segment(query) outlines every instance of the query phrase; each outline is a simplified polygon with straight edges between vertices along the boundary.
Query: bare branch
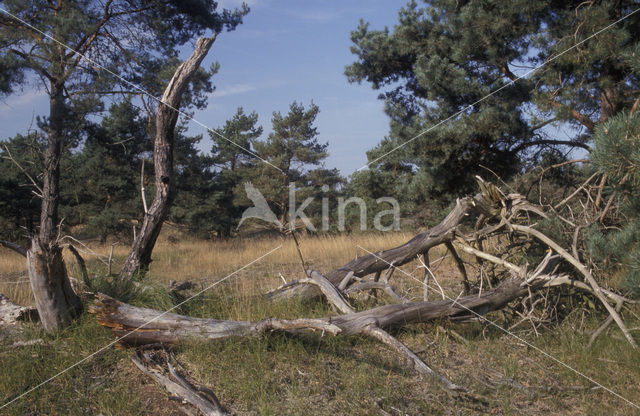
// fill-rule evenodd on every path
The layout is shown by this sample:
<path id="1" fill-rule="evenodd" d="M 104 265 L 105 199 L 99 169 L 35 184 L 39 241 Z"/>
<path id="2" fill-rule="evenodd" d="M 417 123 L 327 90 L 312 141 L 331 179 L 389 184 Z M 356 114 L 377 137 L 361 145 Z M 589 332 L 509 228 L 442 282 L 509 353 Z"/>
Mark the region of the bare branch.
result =
<path id="1" fill-rule="evenodd" d="M 0 246 L 2 246 L 12 250 L 17 253 L 25 257 L 27 256 L 27 250 L 16 244 L 8 241 L 2 240 L 0 240 Z"/>
<path id="2" fill-rule="evenodd" d="M 605 307 L 609 313 L 613 318 L 631 345 L 637 349 L 637 344 L 632 336 L 624 324 L 620 316 L 605 299 L 601 289 L 587 268 L 577 259 L 570 254 L 554 241 L 539 231 L 527 226 L 515 224 L 508 224 L 513 229 L 535 237 L 549 246 L 578 270 L 586 279 L 593 290 L 595 295 Z"/>
<path id="3" fill-rule="evenodd" d="M 36 188 L 39 193 L 35 193 L 38 197 L 42 198 L 43 194 L 42 189 L 33 178 L 20 164 L 13 156 L 10 151 L 6 144 L 3 146 L 8 156 L 3 156 L 9 160 L 31 181 L 32 185 Z"/>

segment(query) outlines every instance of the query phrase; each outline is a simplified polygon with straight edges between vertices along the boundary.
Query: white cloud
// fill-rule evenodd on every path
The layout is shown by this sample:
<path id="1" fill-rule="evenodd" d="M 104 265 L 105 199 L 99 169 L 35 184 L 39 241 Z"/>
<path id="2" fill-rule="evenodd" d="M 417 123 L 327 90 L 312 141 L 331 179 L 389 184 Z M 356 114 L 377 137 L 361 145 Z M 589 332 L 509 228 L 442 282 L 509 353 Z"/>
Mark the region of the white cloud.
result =
<path id="1" fill-rule="evenodd" d="M 290 9 L 286 11 L 286 12 L 293 17 L 298 19 L 319 22 L 326 22 L 335 20 L 343 14 L 338 11 L 317 10 L 300 10 Z"/>
<path id="2" fill-rule="evenodd" d="M 234 95 L 241 94 L 253 91 L 257 89 L 256 86 L 249 84 L 237 84 L 233 85 L 229 85 L 215 90 L 213 94 L 214 97 L 222 97 Z"/>

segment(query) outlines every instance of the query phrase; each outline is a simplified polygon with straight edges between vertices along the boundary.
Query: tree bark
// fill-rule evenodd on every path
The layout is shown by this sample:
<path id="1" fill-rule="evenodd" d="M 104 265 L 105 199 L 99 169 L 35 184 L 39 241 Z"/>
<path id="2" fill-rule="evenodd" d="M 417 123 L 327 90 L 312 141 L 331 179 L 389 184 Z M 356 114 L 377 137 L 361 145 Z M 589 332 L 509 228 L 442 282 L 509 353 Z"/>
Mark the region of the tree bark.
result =
<path id="1" fill-rule="evenodd" d="M 64 137 L 64 128 L 65 106 L 62 86 L 52 81 L 50 95 L 50 110 L 48 140 L 45 156 L 45 163 L 43 175 L 43 189 L 39 234 L 31 238 L 31 248 L 26 252 L 28 270 L 31 287 L 34 294 L 37 309 L 44 328 L 47 333 L 54 333 L 71 322 L 78 312 L 80 305 L 80 300 L 71 287 L 62 255 L 62 251 L 57 241 L 60 167 L 61 150 Z"/>
<path id="2" fill-rule="evenodd" d="M 162 97 L 156 116 L 156 132 L 154 144 L 155 187 L 156 191 L 154 199 L 149 209 L 145 214 L 142 226 L 133 243 L 120 274 L 124 278 L 131 278 L 136 272 L 145 273 L 148 269 L 151 259 L 152 252 L 173 198 L 174 191 L 173 164 L 174 134 L 179 112 L 182 95 L 214 42 L 217 35 L 207 38 L 198 38 L 195 49 L 189 58 L 177 68 Z"/>
<path id="3" fill-rule="evenodd" d="M 32 241 L 32 246 L 27 253 L 27 262 L 30 281 L 40 319 L 46 332 L 52 334 L 70 323 L 80 310 L 81 301 L 71 287 L 61 249 L 56 243 L 48 247 L 43 245 L 35 237 Z"/>

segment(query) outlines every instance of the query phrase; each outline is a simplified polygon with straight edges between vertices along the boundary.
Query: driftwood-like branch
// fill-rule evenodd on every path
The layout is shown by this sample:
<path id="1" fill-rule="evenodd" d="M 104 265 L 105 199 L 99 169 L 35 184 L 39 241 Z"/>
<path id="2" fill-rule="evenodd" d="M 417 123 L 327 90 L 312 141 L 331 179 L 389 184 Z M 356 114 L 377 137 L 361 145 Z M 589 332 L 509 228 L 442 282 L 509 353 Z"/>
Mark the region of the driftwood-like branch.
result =
<path id="1" fill-rule="evenodd" d="M 27 250 L 16 244 L 8 241 L 2 240 L 0 240 L 0 246 L 5 247 L 12 250 L 17 253 L 25 257 L 27 256 Z"/>
<path id="2" fill-rule="evenodd" d="M 368 327 L 363 330 L 364 333 L 376 339 L 395 350 L 407 359 L 413 369 L 422 375 L 435 380 L 442 385 L 448 390 L 452 392 L 465 392 L 467 390 L 453 383 L 445 377 L 436 372 L 420 359 L 417 355 L 401 342 L 379 327 L 374 326 L 372 327 Z"/>
<path id="3" fill-rule="evenodd" d="M 466 252 L 475 256 L 499 265 L 504 267 L 510 270 L 520 276 L 524 276 L 526 274 L 526 270 L 510 262 L 485 252 L 474 248 L 466 244 L 460 238 L 457 242 L 460 249 Z"/>
<path id="4" fill-rule="evenodd" d="M 256 336 L 272 330 L 290 331 L 311 330 L 336 335 L 341 332 L 340 328 L 325 319 L 303 319 L 289 320 L 273 318 L 269 318 L 256 322 L 219 320 L 196 318 L 132 306 L 121 302 L 103 294 L 98 294 L 94 304 L 89 307 L 89 312 L 96 314 L 98 323 L 111 328 L 116 336 L 121 337 L 120 343 L 127 345 L 166 344 L 175 344 L 190 339 L 200 339 L 209 340 L 222 339 L 237 336 Z"/>
<path id="5" fill-rule="evenodd" d="M 613 316 L 609 315 L 605 321 L 601 324 L 601 326 L 596 329 L 590 338 L 589 342 L 587 346 L 588 348 L 592 348 L 591 347 L 595 341 L 599 336 L 601 334 L 608 328 L 613 321 Z M 623 305 L 622 301 L 616 305 L 615 311 L 616 310 L 619 314 L 621 310 Z"/>
<path id="6" fill-rule="evenodd" d="M 467 216 L 473 214 L 486 220 L 493 218 L 502 212 L 510 211 L 509 218 L 514 216 L 521 211 L 531 212 L 546 218 L 546 214 L 538 207 L 529 203 L 521 194 L 514 194 L 504 195 L 494 186 L 478 178 L 482 191 L 473 197 L 467 197 L 457 200 L 456 205 L 441 223 L 424 232 L 419 234 L 400 246 L 356 258 L 341 267 L 324 275 L 332 284 L 339 287 L 351 272 L 355 278 L 361 278 L 371 274 L 377 274 L 389 269 L 390 264 L 398 267 L 413 261 L 419 256 L 428 252 L 431 248 L 454 241 L 458 227 Z M 297 297 L 308 299 L 318 297 L 322 293 L 316 287 L 307 285 L 286 285 L 270 293 L 270 297 L 275 300 L 286 299 Z M 472 238 L 477 238 L 494 233 L 504 227 L 504 222 L 477 230 Z"/>
<path id="7" fill-rule="evenodd" d="M 345 314 L 351 313 L 355 311 L 346 301 L 338 289 L 322 275 L 318 272 L 314 270 L 307 270 L 307 274 L 310 276 L 310 280 L 319 287 L 326 298 L 334 307 L 342 313 Z"/>
<path id="8" fill-rule="evenodd" d="M 80 268 L 82 275 L 84 283 L 87 284 L 89 281 L 89 277 L 85 261 L 77 250 L 73 245 L 70 244 L 67 246 L 69 250 L 74 256 Z"/>
<path id="9" fill-rule="evenodd" d="M 362 277 L 387 270 L 390 264 L 400 266 L 413 261 L 417 256 L 426 252 L 431 248 L 453 239 L 455 234 L 455 230 L 469 212 L 488 206 L 481 193 L 472 198 L 468 197 L 458 200 L 455 207 L 440 224 L 416 236 L 401 246 L 379 252 L 374 255 L 369 255 L 358 257 L 341 267 L 325 275 L 330 282 L 337 286 L 351 273 L 356 277 Z M 318 297 L 321 293 L 315 286 L 289 285 L 271 294 L 272 299 L 285 299 L 299 296 L 308 299 Z"/>
<path id="10" fill-rule="evenodd" d="M 605 307 L 632 346 L 637 349 L 637 344 L 632 336 L 624 324 L 620 316 L 604 297 L 602 290 L 590 272 L 579 260 L 574 257 L 554 241 L 541 232 L 530 227 L 516 224 L 508 224 L 512 229 L 528 235 L 533 236 L 553 249 L 583 275 L 591 287 L 595 295 Z"/>
<path id="11" fill-rule="evenodd" d="M 195 407 L 206 416 L 220 416 L 229 414 L 220 404 L 218 400 L 210 389 L 196 388 L 177 372 L 168 360 L 164 363 L 157 363 L 151 356 L 149 352 L 137 352 L 132 355 L 131 360 L 141 371 L 161 385 L 169 394 L 179 397 L 183 402 L 187 402 Z M 160 367 L 166 365 L 169 373 L 168 375 Z"/>
<path id="12" fill-rule="evenodd" d="M 15 324 L 19 321 L 23 321 L 27 319 L 36 319 L 39 317 L 36 309 L 32 307 L 21 306 L 14 303 L 8 298 L 2 294 L 0 294 L 0 324 L 7 325 L 11 325 Z"/>

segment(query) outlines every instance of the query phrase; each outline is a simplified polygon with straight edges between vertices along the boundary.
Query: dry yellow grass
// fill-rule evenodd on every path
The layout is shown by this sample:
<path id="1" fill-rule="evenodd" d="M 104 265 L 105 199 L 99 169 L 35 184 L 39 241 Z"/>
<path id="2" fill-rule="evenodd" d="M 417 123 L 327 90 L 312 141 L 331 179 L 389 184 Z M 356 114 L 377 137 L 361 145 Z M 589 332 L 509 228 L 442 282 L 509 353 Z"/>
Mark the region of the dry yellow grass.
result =
<path id="1" fill-rule="evenodd" d="M 216 240 L 209 241 L 186 238 L 179 239 L 169 238 L 170 230 L 160 238 L 154 250 L 153 259 L 148 276 L 153 281 L 165 284 L 172 280 L 180 281 L 197 280 L 206 283 L 222 278 L 275 249 L 282 246 L 238 274 L 238 282 L 249 295 L 276 287 L 282 283 L 280 273 L 288 280 L 301 277 L 302 271 L 300 262 L 293 240 L 289 238 L 276 238 Z M 374 251 L 401 245 L 414 235 L 406 233 L 367 234 L 310 236 L 300 238 L 301 251 L 308 266 L 326 273 L 356 257 L 368 254 L 357 246 Z M 18 304 L 31 305 L 33 301 L 29 286 L 25 261 L 23 257 L 5 248 L 0 248 L 0 291 Z M 91 273 L 106 273 L 111 244 L 88 243 L 84 248 L 76 244 L 88 264 Z M 112 271 L 117 272 L 127 254 L 128 246 L 114 245 Z M 73 256 L 65 249 L 64 254 L 71 276 L 80 277 Z M 405 267 L 410 272 L 415 271 L 416 264 Z M 402 278 L 401 273 L 396 273 L 396 278 Z"/>
<path id="2" fill-rule="evenodd" d="M 186 344 L 175 354 L 195 378 L 214 388 L 221 401 L 239 414 L 298 414 L 302 408 L 306 414 L 367 414 L 400 412 L 410 414 L 448 414 L 455 409 L 470 414 L 633 414 L 633 409 L 603 390 L 593 390 L 582 377 L 531 349 L 523 348 L 522 338 L 637 403 L 638 352 L 616 339 L 615 328 L 588 349 L 587 340 L 604 317 L 578 307 L 557 324 L 544 329 L 539 337 L 524 329 L 516 339 L 483 322 L 460 324 L 438 323 L 408 326 L 395 335 L 450 380 L 486 397 L 489 405 L 480 409 L 465 408 L 463 402 L 453 402 L 426 381 L 414 375 L 398 362 L 396 355 L 366 338 L 297 337 L 277 336 L 229 340 L 225 342 Z M 170 280 L 201 280 L 202 289 L 281 245 L 279 249 L 183 306 L 180 313 L 221 319 L 256 320 L 269 316 L 289 318 L 323 316 L 332 313 L 326 304 L 274 303 L 256 295 L 283 284 L 280 273 L 288 280 L 300 277 L 303 271 L 292 239 L 237 239 L 225 241 L 201 241 L 186 237 L 168 238 L 175 230 L 168 229 L 156 246 L 148 279 L 164 285 Z M 9 414 L 73 414 L 68 398 L 86 413 L 139 414 L 140 406 L 148 406 L 151 414 L 169 414 L 164 392 L 155 385 L 141 383 L 126 354 L 107 349 L 109 357 L 77 368 L 77 373 L 45 385 L 39 392 L 16 403 Z M 112 334 L 97 325 L 93 316 L 85 315 L 63 336 L 53 339 L 48 347 L 34 346 L 19 350 L 7 349 L 0 356 L 0 367 L 13 376 L 0 378 L 0 397 L 11 397 L 75 362 L 76 357 L 89 355 L 108 343 Z M 325 273 L 364 253 L 358 246 L 374 252 L 402 244 L 412 237 L 413 233 L 391 233 L 301 237 L 301 248 L 308 266 Z M 0 291 L 21 304 L 32 304 L 24 258 L 0 247 Z M 438 260 L 444 253 L 441 247 L 431 253 L 432 266 L 448 297 L 457 297 L 463 286 L 451 259 Z M 91 274 L 104 277 L 111 246 L 92 243 L 82 250 Z M 412 299 L 422 299 L 421 283 L 397 271 L 391 280 L 398 292 Z M 117 274 L 129 247 L 115 246 L 112 271 Z M 83 389 L 85 380 L 112 375 L 96 390 Z M 401 267 L 420 281 L 424 274 L 416 261 Z M 80 277 L 74 260 L 65 249 L 67 264 L 72 276 Z M 502 326 L 509 327 L 508 317 L 488 316 Z M 388 300 L 382 298 L 359 302 L 360 308 Z M 431 291 L 430 300 L 440 299 L 439 293 Z M 524 389 L 511 388 L 511 379 Z M 471 281 L 477 279 L 469 268 Z M 637 328 L 637 319 L 628 324 Z"/>

